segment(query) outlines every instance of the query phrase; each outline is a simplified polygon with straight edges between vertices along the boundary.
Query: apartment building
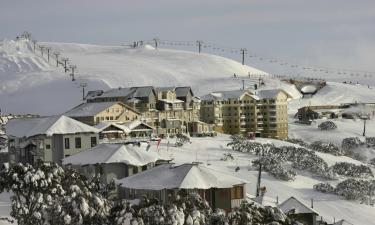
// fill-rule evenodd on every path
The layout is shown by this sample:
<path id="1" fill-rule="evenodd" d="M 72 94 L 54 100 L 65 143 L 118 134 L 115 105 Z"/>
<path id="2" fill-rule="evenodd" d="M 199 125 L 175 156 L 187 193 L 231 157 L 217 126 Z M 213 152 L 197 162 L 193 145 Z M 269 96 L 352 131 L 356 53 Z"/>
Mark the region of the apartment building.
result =
<path id="1" fill-rule="evenodd" d="M 287 93 L 281 90 L 261 90 L 254 93 L 248 90 L 236 90 L 232 91 L 227 91 L 213 92 L 201 98 L 200 118 L 203 122 L 215 124 L 215 131 L 231 134 L 244 134 L 252 132 L 261 137 L 278 138 L 282 139 L 287 137 L 288 133 L 287 103 L 288 95 Z"/>

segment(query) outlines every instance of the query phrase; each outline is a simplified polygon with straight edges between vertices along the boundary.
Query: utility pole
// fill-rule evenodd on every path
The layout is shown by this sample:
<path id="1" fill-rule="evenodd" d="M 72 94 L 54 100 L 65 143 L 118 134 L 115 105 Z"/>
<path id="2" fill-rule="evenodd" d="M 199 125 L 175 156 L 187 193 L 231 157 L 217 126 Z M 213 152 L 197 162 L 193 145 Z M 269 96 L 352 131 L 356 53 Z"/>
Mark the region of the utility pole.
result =
<path id="1" fill-rule="evenodd" d="M 69 61 L 69 59 L 67 58 L 62 58 L 62 60 L 64 63 L 64 72 L 66 73 L 68 71 L 67 66 L 67 61 Z"/>
<path id="2" fill-rule="evenodd" d="M 198 47 L 198 52 L 201 53 L 201 49 L 203 41 L 198 40 L 196 43 L 197 43 Z"/>
<path id="3" fill-rule="evenodd" d="M 49 63 L 50 57 L 50 52 L 51 48 L 50 47 L 46 47 L 47 53 L 47 59 Z"/>
<path id="4" fill-rule="evenodd" d="M 159 39 L 157 38 L 152 39 L 154 40 L 155 45 L 155 49 L 159 48 L 158 47 L 158 43 Z"/>
<path id="5" fill-rule="evenodd" d="M 243 78 L 242 83 L 242 90 L 245 90 L 245 80 Z"/>
<path id="6" fill-rule="evenodd" d="M 363 134 L 364 138 L 366 135 L 366 122 L 369 118 L 366 116 L 367 117 L 362 117 L 363 121 L 364 121 Z"/>
<path id="7" fill-rule="evenodd" d="M 58 67 L 58 62 L 59 64 L 58 58 L 60 54 L 59 52 L 54 52 L 55 57 L 56 61 L 56 67 Z"/>
<path id="8" fill-rule="evenodd" d="M 70 66 L 71 74 L 70 74 L 72 77 L 72 81 L 75 81 L 74 73 L 76 68 L 77 68 L 76 65 L 70 65 L 69 68 Z"/>
<path id="9" fill-rule="evenodd" d="M 46 47 L 42 46 L 39 46 L 39 47 L 41 51 L 41 55 L 43 56 L 43 49 Z"/>
<path id="10" fill-rule="evenodd" d="M 240 53 L 241 51 L 242 57 L 242 65 L 246 64 L 245 63 L 245 52 L 248 50 L 245 48 L 241 48 Z"/>
<path id="11" fill-rule="evenodd" d="M 81 88 L 82 86 L 82 100 L 85 100 L 85 87 L 87 87 L 87 83 L 85 82 L 81 82 L 80 85 Z"/>
<path id="12" fill-rule="evenodd" d="M 259 197 L 260 196 L 261 180 L 262 166 L 262 162 L 261 161 L 263 156 L 264 158 L 264 148 L 262 145 L 261 150 L 263 152 L 259 153 L 259 167 L 258 176 L 256 190 L 256 197 Z"/>
<path id="13" fill-rule="evenodd" d="M 33 44 L 33 49 L 35 53 L 35 51 L 37 41 L 36 40 L 32 40 Z"/>

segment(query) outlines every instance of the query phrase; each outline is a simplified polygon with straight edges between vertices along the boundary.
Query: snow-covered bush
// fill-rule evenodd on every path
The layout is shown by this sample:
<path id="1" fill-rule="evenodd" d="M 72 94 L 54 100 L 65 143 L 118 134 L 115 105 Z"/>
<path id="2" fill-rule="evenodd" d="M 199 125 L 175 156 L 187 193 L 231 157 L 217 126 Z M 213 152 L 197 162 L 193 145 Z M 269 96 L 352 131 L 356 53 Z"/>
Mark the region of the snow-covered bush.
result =
<path id="1" fill-rule="evenodd" d="M 284 141 L 295 144 L 297 144 L 303 147 L 307 147 L 310 145 L 301 139 L 286 138 L 285 140 L 284 138 Z"/>
<path id="2" fill-rule="evenodd" d="M 344 138 L 342 141 L 342 146 L 341 146 L 344 151 L 350 151 L 362 145 L 364 143 L 357 137 L 351 137 L 347 138 Z"/>
<path id="3" fill-rule="evenodd" d="M 337 126 L 334 122 L 330 121 L 325 121 L 318 125 L 318 128 L 321 130 L 332 130 L 337 128 Z"/>
<path id="4" fill-rule="evenodd" d="M 335 191 L 335 187 L 328 183 L 317 183 L 319 184 L 316 184 L 312 187 L 316 190 L 324 193 L 334 193 Z"/>
<path id="5" fill-rule="evenodd" d="M 349 200 L 363 200 L 367 198 L 368 198 L 369 193 L 370 195 L 369 188 L 370 182 L 366 180 L 365 180 L 348 179 L 344 181 L 339 183 L 336 187 L 335 192 L 336 194 L 344 197 Z"/>
<path id="6" fill-rule="evenodd" d="M 342 151 L 336 146 L 334 144 L 330 143 L 325 143 L 321 141 L 316 141 L 312 143 L 311 143 L 309 147 L 313 150 L 316 151 L 320 152 L 327 153 L 337 156 L 343 155 Z"/>
<path id="7" fill-rule="evenodd" d="M 374 176 L 370 168 L 364 165 L 356 165 L 352 163 L 344 162 L 337 162 L 339 163 L 335 163 L 332 167 L 333 172 L 334 172 L 340 175 L 345 176 L 359 178 L 369 178 L 374 177 Z"/>
<path id="8" fill-rule="evenodd" d="M 222 158 L 220 160 L 224 161 L 233 160 L 234 160 L 234 158 L 232 154 L 230 153 L 224 153 Z"/>
<path id="9" fill-rule="evenodd" d="M 276 178 L 279 179 L 287 181 L 293 181 L 295 178 L 296 174 L 294 171 L 288 170 L 283 166 L 283 161 L 273 155 L 266 154 L 268 155 L 262 156 L 260 160 L 254 160 L 253 162 L 253 166 L 259 167 L 259 163 L 261 162 L 262 166 L 263 169 Z"/>
<path id="10" fill-rule="evenodd" d="M 372 158 L 369 162 L 369 164 L 375 166 L 375 158 Z"/>
<path id="11" fill-rule="evenodd" d="M 264 207 L 256 206 L 254 203 L 242 202 L 239 208 L 234 209 L 233 211 L 228 214 L 228 224 L 233 225 L 241 225 L 264 224 L 281 224 L 283 225 L 292 224 L 285 214 L 279 209 L 275 207 L 266 206 Z"/>

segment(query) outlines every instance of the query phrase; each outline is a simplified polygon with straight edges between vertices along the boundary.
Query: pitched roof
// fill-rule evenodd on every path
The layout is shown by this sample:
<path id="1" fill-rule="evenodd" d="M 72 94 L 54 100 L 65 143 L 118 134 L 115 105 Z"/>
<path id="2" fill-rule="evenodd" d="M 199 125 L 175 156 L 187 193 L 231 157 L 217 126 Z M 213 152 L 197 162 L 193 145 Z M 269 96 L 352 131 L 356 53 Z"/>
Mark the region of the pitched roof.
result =
<path id="1" fill-rule="evenodd" d="M 240 98 L 243 94 L 247 93 L 251 93 L 249 91 L 245 90 L 233 90 L 231 91 L 221 91 L 213 92 L 209 94 L 202 97 L 200 98 L 203 100 L 223 100 L 236 99 Z"/>
<path id="2" fill-rule="evenodd" d="M 315 210 L 307 206 L 293 196 L 286 200 L 278 206 L 285 214 L 288 214 L 289 212 L 293 214 L 300 214 L 309 213 L 318 214 Z"/>
<path id="3" fill-rule="evenodd" d="M 157 87 L 154 89 L 158 92 L 171 91 L 173 91 L 177 88 L 173 87 Z"/>
<path id="4" fill-rule="evenodd" d="M 220 172 L 202 165 L 194 164 L 183 164 L 179 166 L 176 166 L 172 164 L 164 164 L 154 168 L 120 180 L 118 182 L 121 186 L 132 189 L 160 190 L 165 189 L 194 189 L 227 188 L 247 183 L 246 181 L 225 173 Z"/>
<path id="5" fill-rule="evenodd" d="M 132 88 L 123 88 L 119 87 L 121 88 L 114 88 L 104 92 L 102 95 L 98 96 L 99 98 L 114 97 L 125 97 L 129 95 L 134 91 L 130 89 Z"/>
<path id="6" fill-rule="evenodd" d="M 267 90 L 260 90 L 255 93 L 260 99 L 269 99 L 276 98 L 279 93 L 282 92 L 284 92 L 289 98 L 289 94 L 288 94 L 284 91 L 280 89 L 271 89 Z"/>
<path id="7" fill-rule="evenodd" d="M 183 97 L 187 96 L 190 91 L 192 92 L 191 87 L 176 87 L 175 92 L 176 90 L 176 96 L 179 97 Z"/>
<path id="8" fill-rule="evenodd" d="M 67 157 L 62 160 L 64 165 L 70 164 L 75 165 L 90 165 L 97 164 L 120 163 L 136 166 L 143 166 L 149 163 L 154 162 L 162 158 L 158 156 L 156 152 L 150 152 L 146 151 L 147 144 L 142 144 L 139 146 L 119 144 L 100 144 L 92 148 L 85 150 L 71 156 Z"/>
<path id="9" fill-rule="evenodd" d="M 116 127 L 122 130 L 126 133 L 130 133 L 133 129 L 142 124 L 143 125 L 149 127 L 150 129 L 154 129 L 152 127 L 138 120 L 134 120 L 136 121 L 123 122 L 125 123 L 113 122 L 105 121 L 101 122 L 94 126 L 96 128 L 102 131 L 107 128 L 107 127 L 112 126 Z"/>
<path id="10" fill-rule="evenodd" d="M 6 125 L 6 134 L 17 137 L 28 137 L 45 134 L 43 135 L 51 136 L 55 134 L 63 134 L 86 133 L 97 133 L 100 131 L 95 128 L 63 115 L 61 116 L 40 117 L 36 118 L 14 119 L 9 121 Z"/>
<path id="11" fill-rule="evenodd" d="M 150 93 L 154 91 L 154 88 L 151 86 L 145 86 L 141 87 L 132 87 L 131 89 L 135 91 L 132 93 L 132 97 L 138 98 L 139 97 L 147 97 L 151 94 Z"/>
<path id="12" fill-rule="evenodd" d="M 117 102 L 90 102 L 88 103 L 83 103 L 64 113 L 64 115 L 71 117 L 84 117 L 93 116 L 99 113 L 116 104 L 120 104 L 125 106 L 124 104 Z"/>

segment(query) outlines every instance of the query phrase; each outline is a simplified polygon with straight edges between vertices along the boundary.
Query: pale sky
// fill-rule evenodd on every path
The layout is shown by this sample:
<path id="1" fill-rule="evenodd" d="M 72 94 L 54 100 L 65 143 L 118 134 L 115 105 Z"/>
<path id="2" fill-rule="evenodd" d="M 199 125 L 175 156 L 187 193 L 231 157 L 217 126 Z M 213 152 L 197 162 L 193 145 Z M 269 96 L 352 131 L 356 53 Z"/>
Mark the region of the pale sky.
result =
<path id="1" fill-rule="evenodd" d="M 232 47 L 245 47 L 251 51 L 262 55 L 275 57 L 303 64 L 309 64 L 352 69 L 375 71 L 375 0 L 226 0 L 212 0 L 208 1 L 198 0 L 190 0 L 186 1 L 170 0 L 161 1 L 155 0 L 144 1 L 106 0 L 0 0 L 0 39 L 12 39 L 25 30 L 30 31 L 37 40 L 53 42 L 69 42 L 107 44 L 113 45 L 126 43 L 134 40 L 151 39 L 155 37 L 170 40 L 185 40 L 189 41 L 202 40 Z"/>

